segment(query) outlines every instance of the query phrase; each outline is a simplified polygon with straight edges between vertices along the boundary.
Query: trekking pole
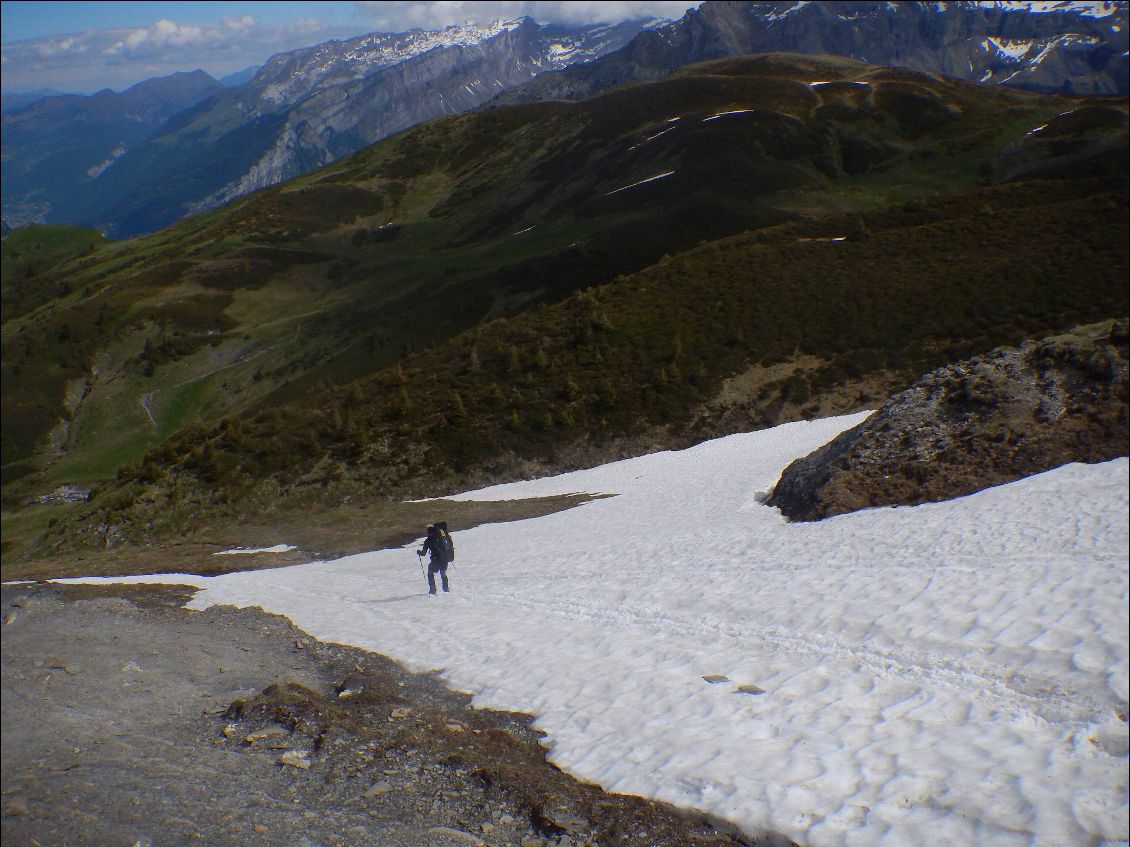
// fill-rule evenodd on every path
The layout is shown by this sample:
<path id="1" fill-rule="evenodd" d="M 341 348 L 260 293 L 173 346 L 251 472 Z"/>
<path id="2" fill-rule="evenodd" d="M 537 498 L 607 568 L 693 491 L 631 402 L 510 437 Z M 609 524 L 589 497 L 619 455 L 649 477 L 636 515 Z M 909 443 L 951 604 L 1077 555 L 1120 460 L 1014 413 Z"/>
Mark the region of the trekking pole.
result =
<path id="1" fill-rule="evenodd" d="M 471 587 L 469 583 L 465 574 L 461 577 L 464 581 L 465 587 L 469 589 Z M 454 560 L 452 560 L 448 565 L 454 570 L 456 567 Z M 460 573 L 462 574 L 462 570 Z"/>
<path id="2" fill-rule="evenodd" d="M 416 554 L 418 558 L 418 562 L 420 566 L 422 575 L 426 583 L 427 581 L 427 577 L 422 560 L 423 554 L 417 550 Z"/>

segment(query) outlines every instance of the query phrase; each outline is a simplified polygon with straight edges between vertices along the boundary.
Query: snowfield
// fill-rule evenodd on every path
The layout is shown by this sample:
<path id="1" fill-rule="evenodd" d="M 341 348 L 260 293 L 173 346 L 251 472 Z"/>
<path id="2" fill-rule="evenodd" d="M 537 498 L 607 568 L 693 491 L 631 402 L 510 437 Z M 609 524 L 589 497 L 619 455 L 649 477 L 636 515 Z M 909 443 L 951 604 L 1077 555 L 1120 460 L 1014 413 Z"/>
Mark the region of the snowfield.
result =
<path id="1" fill-rule="evenodd" d="M 1128 460 L 1066 467 L 947 503 L 861 512 L 810 524 L 790 524 L 759 500 L 787 465 L 866 416 L 791 424 L 560 476 L 466 493 L 460 499 L 499 500 L 578 492 L 614 495 L 556 515 L 457 532 L 451 594 L 428 598 L 413 548 L 379 551 L 332 561 L 210 578 L 161 575 L 139 581 L 188 582 L 201 588 L 190 606 L 258 606 L 287 616 L 313 636 L 382 652 L 418 670 L 440 668 L 452 686 L 472 692 L 477 705 L 533 712 L 556 764 L 611 791 L 646 795 L 719 815 L 753 834 L 775 831 L 803 845 L 1083 845 L 1128 843 Z"/>

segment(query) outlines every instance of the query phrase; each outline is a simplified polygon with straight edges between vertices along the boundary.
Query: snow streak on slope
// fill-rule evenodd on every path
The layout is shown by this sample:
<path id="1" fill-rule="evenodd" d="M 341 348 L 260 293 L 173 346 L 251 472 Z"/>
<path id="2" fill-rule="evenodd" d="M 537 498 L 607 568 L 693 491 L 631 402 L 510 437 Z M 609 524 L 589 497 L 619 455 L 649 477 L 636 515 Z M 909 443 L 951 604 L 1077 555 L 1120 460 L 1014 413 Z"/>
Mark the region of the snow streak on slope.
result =
<path id="1" fill-rule="evenodd" d="M 861 512 L 811 524 L 789 524 L 757 500 L 787 464 L 862 419 L 855 416 L 786 426 L 538 481 L 501 486 L 462 495 L 464 499 L 511 499 L 581 491 L 617 494 L 556 515 L 458 532 L 452 595 L 428 598 L 411 547 L 279 570 L 185 579 L 203 587 L 191 605 L 257 605 L 286 615 L 315 636 L 388 653 L 417 669 L 442 668 L 451 684 L 474 693 L 478 705 L 533 711 L 558 765 L 613 790 L 648 795 L 721 815 L 752 833 L 774 830 L 804 845 L 1052 845 L 1116 843 L 1127 840 L 1128 460 L 1093 466 L 1074 465 L 948 503 Z"/>

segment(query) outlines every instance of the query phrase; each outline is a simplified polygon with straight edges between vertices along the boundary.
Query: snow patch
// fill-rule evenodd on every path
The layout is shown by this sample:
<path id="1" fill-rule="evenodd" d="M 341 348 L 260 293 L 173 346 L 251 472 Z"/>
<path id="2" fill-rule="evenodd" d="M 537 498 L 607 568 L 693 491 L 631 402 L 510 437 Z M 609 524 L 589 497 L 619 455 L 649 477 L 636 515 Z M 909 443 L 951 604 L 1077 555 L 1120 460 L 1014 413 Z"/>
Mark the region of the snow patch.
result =
<path id="1" fill-rule="evenodd" d="M 1102 18 L 1115 14 L 1118 10 L 1118 3 L 1110 0 L 1050 0 L 995 0 L 995 2 L 979 2 L 978 5 L 984 8 L 1018 11 L 1036 14 L 1047 14 L 1059 12 L 1073 12 L 1083 17 Z"/>
<path id="2" fill-rule="evenodd" d="M 669 177 L 675 173 L 675 171 L 671 171 L 662 173 L 623 187 L 614 190 L 606 193 L 604 196 L 610 196 L 617 193 L 648 183 Z"/>
<path id="3" fill-rule="evenodd" d="M 791 5 L 781 8 L 781 4 L 773 4 L 777 7 L 770 12 L 763 16 L 772 23 L 787 17 L 799 11 L 810 3 L 810 0 L 798 0 Z"/>
<path id="4" fill-rule="evenodd" d="M 628 152 L 636 149 L 672 131 L 678 127 L 671 126 L 661 131 L 628 148 Z"/>
<path id="5" fill-rule="evenodd" d="M 87 176 L 93 179 L 97 179 L 102 174 L 122 156 L 128 151 L 124 143 L 120 143 L 113 148 L 108 158 L 102 162 L 91 167 L 86 172 Z"/>
<path id="6" fill-rule="evenodd" d="M 239 547 L 214 553 L 213 555 L 234 555 L 247 554 L 270 553 L 278 553 L 287 552 L 296 548 L 295 546 L 283 543 L 268 547 L 252 548 L 245 548 Z"/>
<path id="7" fill-rule="evenodd" d="M 724 117 L 739 114 L 749 113 L 755 111 L 754 109 L 743 109 L 739 110 L 733 110 L 720 113 L 711 116 L 704 119 L 702 122 L 709 122 Z"/>
<path id="8" fill-rule="evenodd" d="M 836 84 L 851 85 L 859 87 L 869 87 L 871 83 L 869 81 L 861 80 L 833 80 L 829 81 L 814 81 L 807 83 L 811 87 L 815 87 Z"/>
<path id="9" fill-rule="evenodd" d="M 316 637 L 390 655 L 416 670 L 443 667 L 448 684 L 473 693 L 475 705 L 533 712 L 554 763 L 609 790 L 652 797 L 715 814 L 752 834 L 773 831 L 804 845 L 1023 845 L 1115 844 L 1127 841 L 1126 751 L 1127 747 L 1130 459 L 1065 467 L 945 503 L 868 510 L 813 523 L 791 523 L 762 502 L 785 466 L 867 417 L 863 414 L 795 423 L 537 480 L 505 484 L 457 495 L 463 501 L 513 500 L 576 492 L 614 494 L 550 516 L 459 531 L 451 594 L 429 603 L 413 549 L 390 549 L 289 568 L 208 576 L 162 575 L 114 580 L 198 585 L 190 608 L 259 606 L 285 616 Z"/>
<path id="10" fill-rule="evenodd" d="M 1036 42 L 1029 40 L 1007 40 L 989 36 L 982 44 L 987 50 L 990 45 L 999 53 L 1014 61 L 1019 61 L 1031 51 Z"/>

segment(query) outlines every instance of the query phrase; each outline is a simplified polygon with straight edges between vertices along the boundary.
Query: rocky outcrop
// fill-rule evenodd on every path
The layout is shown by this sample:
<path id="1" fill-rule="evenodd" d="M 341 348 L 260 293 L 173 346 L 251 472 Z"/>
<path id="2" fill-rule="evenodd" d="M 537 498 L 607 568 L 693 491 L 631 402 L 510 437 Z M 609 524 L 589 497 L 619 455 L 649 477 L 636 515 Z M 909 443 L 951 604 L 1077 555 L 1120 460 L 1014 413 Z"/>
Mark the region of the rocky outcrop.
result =
<path id="1" fill-rule="evenodd" d="M 813 520 L 875 506 L 907 505 L 951 499 L 1073 462 L 1101 462 L 1128 454 L 1128 321 L 1124 319 L 1087 326 L 1012 348 L 999 348 L 984 356 L 936 370 L 889 400 L 877 413 L 812 454 L 787 466 L 768 501 L 792 519 Z"/>
<path id="2" fill-rule="evenodd" d="M 788 52 L 844 56 L 873 64 L 901 67 L 968 81 L 1074 94 L 1124 94 L 1128 91 L 1127 6 L 1123 1 L 1064 4 L 964 2 L 803 2 L 787 0 L 780 2 L 707 2 L 670 25 L 641 33 L 626 46 L 594 62 L 547 74 L 498 96 L 498 105 L 550 99 L 582 99 L 631 80 L 656 80 L 689 63 L 751 53 Z"/>

